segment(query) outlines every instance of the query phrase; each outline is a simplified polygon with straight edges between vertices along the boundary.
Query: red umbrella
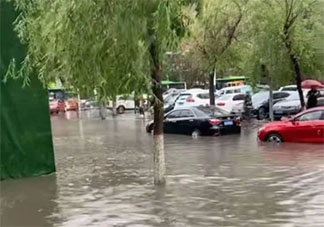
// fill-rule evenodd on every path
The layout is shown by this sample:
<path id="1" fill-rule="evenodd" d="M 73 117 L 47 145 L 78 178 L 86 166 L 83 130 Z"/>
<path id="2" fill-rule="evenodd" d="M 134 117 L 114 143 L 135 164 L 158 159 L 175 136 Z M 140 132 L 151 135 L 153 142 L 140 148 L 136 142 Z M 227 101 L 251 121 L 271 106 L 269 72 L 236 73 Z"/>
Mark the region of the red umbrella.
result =
<path id="1" fill-rule="evenodd" d="M 317 88 L 324 88 L 324 84 L 323 86 L 319 81 L 315 80 L 304 80 L 301 84 L 302 88 L 304 88 L 309 89 L 314 87 Z"/>

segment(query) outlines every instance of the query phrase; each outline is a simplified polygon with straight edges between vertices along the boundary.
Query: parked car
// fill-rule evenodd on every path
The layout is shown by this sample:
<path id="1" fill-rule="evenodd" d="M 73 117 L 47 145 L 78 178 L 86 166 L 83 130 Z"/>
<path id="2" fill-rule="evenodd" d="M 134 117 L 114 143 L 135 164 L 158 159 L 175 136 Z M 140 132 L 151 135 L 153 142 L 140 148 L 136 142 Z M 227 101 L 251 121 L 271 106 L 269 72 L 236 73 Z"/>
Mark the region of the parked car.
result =
<path id="1" fill-rule="evenodd" d="M 277 102 L 273 107 L 274 117 L 276 120 L 280 120 L 282 117 L 294 115 L 298 113 L 302 110 L 299 99 L 295 99 L 297 100 L 288 100 Z"/>
<path id="2" fill-rule="evenodd" d="M 174 109 L 175 105 L 175 103 L 180 94 L 180 92 L 176 93 L 177 92 L 174 92 L 168 95 L 164 98 L 164 113 L 167 113 Z"/>
<path id="3" fill-rule="evenodd" d="M 172 88 L 168 90 L 163 93 L 163 98 L 164 100 L 171 95 L 179 94 L 181 92 L 185 91 L 185 89 L 180 89 Z"/>
<path id="4" fill-rule="evenodd" d="M 283 86 L 278 89 L 278 91 L 297 91 L 297 85 L 285 85 L 287 86 Z"/>
<path id="5" fill-rule="evenodd" d="M 69 110 L 77 111 L 78 109 L 78 103 L 77 99 L 73 98 L 68 98 L 65 102 L 65 111 L 71 111 Z"/>
<path id="6" fill-rule="evenodd" d="M 316 143 L 324 143 L 324 107 L 316 107 L 302 112 L 289 119 L 283 121 L 277 122 L 272 122 L 267 124 L 260 128 L 258 132 L 258 136 L 259 140 L 264 141 L 277 143 L 286 142 L 293 142 Z"/>
<path id="7" fill-rule="evenodd" d="M 180 93 L 180 94 L 175 103 L 174 109 L 179 109 L 196 106 L 209 106 L 210 101 L 209 98 L 209 92 L 208 90 L 198 89 L 192 89 L 185 91 Z"/>
<path id="8" fill-rule="evenodd" d="M 253 114 L 258 118 L 256 119 L 262 120 L 268 118 L 269 114 L 269 91 L 263 91 L 258 93 L 257 93 L 252 96 L 253 112 Z M 280 92 L 277 91 L 273 92 L 273 104 L 276 104 L 277 102 L 289 99 L 289 97 L 293 95 L 295 96 L 296 94 L 296 92 Z"/>
<path id="9" fill-rule="evenodd" d="M 85 99 L 81 100 L 81 109 L 83 110 L 87 110 L 92 109 L 98 107 L 98 102 L 93 98 L 89 98 L 91 99 Z"/>
<path id="10" fill-rule="evenodd" d="M 65 111 L 65 104 L 62 100 L 58 99 L 55 99 L 51 97 L 49 99 L 49 107 L 51 115 L 53 113 L 59 114 L 58 113 L 61 111 Z"/>
<path id="11" fill-rule="evenodd" d="M 239 133 L 241 129 L 240 123 L 240 119 L 238 117 L 216 107 L 203 107 L 190 107 L 181 109 L 177 109 L 172 111 L 165 115 L 164 122 L 164 132 L 167 133 L 184 134 L 196 136 L 203 135 L 221 135 L 231 133 Z M 153 120 L 146 125 L 146 131 L 150 133 L 153 130 L 154 124 Z"/>
<path id="12" fill-rule="evenodd" d="M 132 95 L 118 95 L 116 99 L 116 110 L 118 114 L 124 114 L 126 110 L 135 110 L 135 105 L 134 96 Z M 112 109 L 113 105 L 113 102 L 111 101 L 109 101 L 108 106 L 109 109 Z"/>
<path id="13" fill-rule="evenodd" d="M 228 94 L 236 94 L 250 92 L 248 93 L 252 94 L 252 87 L 248 85 L 245 85 L 241 86 L 237 86 L 227 87 L 223 88 L 217 92 L 217 96 L 220 96 Z"/>
<path id="14" fill-rule="evenodd" d="M 246 94 L 244 93 L 237 93 L 239 94 L 234 93 L 236 94 L 231 94 L 223 95 L 216 100 L 215 104 L 217 107 L 222 109 L 226 111 L 231 113 L 233 111 L 233 107 L 239 104 L 242 104 L 242 109 L 243 107 L 243 105 Z"/>

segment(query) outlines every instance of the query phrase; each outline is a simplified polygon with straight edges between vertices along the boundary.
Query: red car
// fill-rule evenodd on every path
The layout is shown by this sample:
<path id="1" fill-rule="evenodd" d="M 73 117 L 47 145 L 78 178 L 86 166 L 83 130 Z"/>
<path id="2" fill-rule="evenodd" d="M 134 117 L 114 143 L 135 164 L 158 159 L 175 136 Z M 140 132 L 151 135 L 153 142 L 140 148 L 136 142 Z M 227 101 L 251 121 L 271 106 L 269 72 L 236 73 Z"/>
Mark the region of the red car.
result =
<path id="1" fill-rule="evenodd" d="M 324 143 L 324 107 L 316 107 L 302 112 L 289 119 L 282 121 L 269 123 L 260 128 L 258 132 L 258 138 L 262 141 L 273 142 L 277 143 L 284 142 L 290 142 L 313 143 Z"/>
<path id="2" fill-rule="evenodd" d="M 65 105 L 63 101 L 55 99 L 50 99 L 49 101 L 50 113 L 57 113 L 57 115 L 60 111 L 64 111 L 65 109 Z"/>
<path id="3" fill-rule="evenodd" d="M 65 101 L 65 111 L 73 110 L 76 111 L 78 110 L 78 104 L 77 100 L 73 99 L 67 99 L 69 100 Z"/>

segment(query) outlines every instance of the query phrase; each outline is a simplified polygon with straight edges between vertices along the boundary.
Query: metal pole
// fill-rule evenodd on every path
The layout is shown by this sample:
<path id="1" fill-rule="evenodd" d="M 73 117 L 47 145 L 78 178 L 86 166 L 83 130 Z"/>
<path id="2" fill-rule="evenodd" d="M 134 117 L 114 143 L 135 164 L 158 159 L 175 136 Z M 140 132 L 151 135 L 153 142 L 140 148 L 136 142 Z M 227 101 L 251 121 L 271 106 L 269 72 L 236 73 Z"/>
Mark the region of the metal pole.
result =
<path id="1" fill-rule="evenodd" d="M 273 121 L 274 120 L 273 109 L 273 93 L 272 82 L 272 78 L 270 75 L 270 84 L 269 88 L 270 86 L 269 93 L 269 113 L 270 121 Z"/>
<path id="2" fill-rule="evenodd" d="M 270 59 L 270 65 L 269 67 L 270 71 L 268 75 L 269 77 L 269 115 L 270 121 L 273 121 L 274 120 L 273 111 L 273 86 L 272 69 L 272 54 L 271 47 L 269 47 Z"/>

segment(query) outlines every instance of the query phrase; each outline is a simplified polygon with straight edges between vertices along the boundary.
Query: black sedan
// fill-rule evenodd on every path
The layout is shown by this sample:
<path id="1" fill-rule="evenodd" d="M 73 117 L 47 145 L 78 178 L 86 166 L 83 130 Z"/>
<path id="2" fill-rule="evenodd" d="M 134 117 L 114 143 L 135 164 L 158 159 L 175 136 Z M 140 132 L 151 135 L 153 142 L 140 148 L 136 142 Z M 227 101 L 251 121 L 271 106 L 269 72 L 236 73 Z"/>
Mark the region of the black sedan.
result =
<path id="1" fill-rule="evenodd" d="M 164 133 L 184 134 L 196 136 L 205 135 L 220 135 L 232 133 L 240 133 L 241 129 L 239 117 L 231 114 L 216 107 L 189 107 L 191 108 L 178 109 L 171 111 L 165 115 L 164 122 Z M 147 124 L 146 129 L 147 132 L 151 133 L 154 126 L 152 121 Z"/>

